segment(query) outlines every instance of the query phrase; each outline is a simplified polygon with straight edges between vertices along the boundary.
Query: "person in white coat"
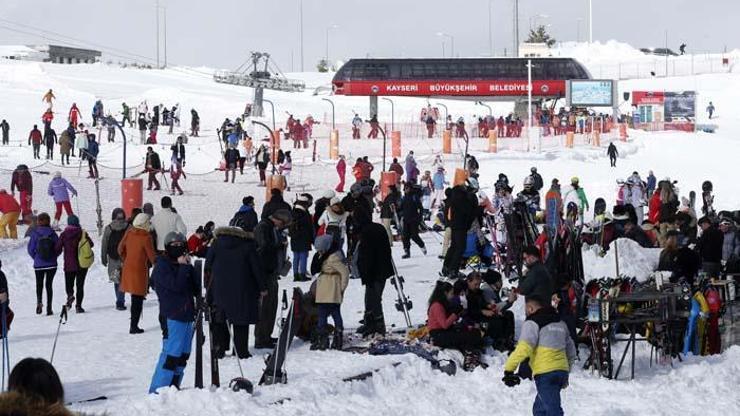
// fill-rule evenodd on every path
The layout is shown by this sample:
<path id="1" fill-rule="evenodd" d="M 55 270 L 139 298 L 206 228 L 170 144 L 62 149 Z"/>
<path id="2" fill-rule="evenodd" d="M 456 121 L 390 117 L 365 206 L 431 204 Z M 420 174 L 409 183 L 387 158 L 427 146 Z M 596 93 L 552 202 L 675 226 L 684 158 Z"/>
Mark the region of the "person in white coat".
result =
<path id="1" fill-rule="evenodd" d="M 626 203 L 633 205 L 638 221 L 641 222 L 644 218 L 644 207 L 646 203 L 646 193 L 644 185 L 641 179 L 633 174 L 626 182 L 627 189 L 626 196 Z"/>
<path id="2" fill-rule="evenodd" d="M 170 197 L 166 196 L 161 199 L 161 205 L 162 209 L 153 216 L 150 221 L 152 229 L 155 233 L 157 242 L 156 247 L 157 251 L 162 252 L 165 250 L 165 238 L 169 233 L 174 232 L 180 233 L 183 235 L 187 235 L 187 229 L 182 217 L 173 210 L 172 205 L 172 201 Z"/>

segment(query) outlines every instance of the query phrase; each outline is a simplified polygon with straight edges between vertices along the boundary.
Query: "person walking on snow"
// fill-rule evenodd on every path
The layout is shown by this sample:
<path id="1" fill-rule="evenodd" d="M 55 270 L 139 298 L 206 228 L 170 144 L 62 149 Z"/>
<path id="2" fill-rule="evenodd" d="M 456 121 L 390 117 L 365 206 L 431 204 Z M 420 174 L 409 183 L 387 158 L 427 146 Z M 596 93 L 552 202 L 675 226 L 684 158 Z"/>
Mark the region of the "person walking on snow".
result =
<path id="1" fill-rule="evenodd" d="M 92 253 L 93 242 L 89 236 L 80 226 L 78 217 L 74 215 L 70 215 L 67 219 L 68 225 L 60 235 L 55 247 L 57 252 L 63 252 L 65 284 L 67 299 L 66 305 L 69 310 L 74 302 L 76 313 L 84 313 L 85 311 L 82 306 L 84 295 L 84 285 L 88 270 L 92 263 L 84 264 L 81 260 L 85 262 L 93 259 L 81 259 L 81 255 L 85 252 L 79 249 L 87 244 L 87 251 Z"/>
<path id="2" fill-rule="evenodd" d="M 66 160 L 66 164 L 70 165 L 69 157 L 73 144 L 69 129 L 65 129 L 61 134 L 59 138 L 59 149 L 62 165 L 64 165 Z"/>
<path id="3" fill-rule="evenodd" d="M 352 120 L 352 138 L 355 139 L 360 139 L 361 137 L 361 133 L 360 133 L 363 122 L 362 118 L 360 118 L 358 114 L 355 114 L 354 118 Z"/>
<path id="4" fill-rule="evenodd" d="M 58 221 L 60 220 L 63 207 L 68 217 L 74 214 L 71 206 L 69 193 L 71 192 L 73 196 L 77 197 L 77 191 L 67 180 L 63 178 L 61 172 L 57 171 L 54 175 L 53 179 L 50 181 L 47 192 L 50 197 L 51 195 L 56 207 L 53 226 L 55 229 L 58 225 Z"/>
<path id="5" fill-rule="evenodd" d="M 45 130 L 44 135 L 43 141 L 46 148 L 46 160 L 53 160 L 53 155 L 54 147 L 57 142 L 57 135 L 54 129 L 50 128 Z"/>
<path id="6" fill-rule="evenodd" d="M 88 136 L 88 146 L 86 151 L 89 171 L 88 179 L 97 179 L 99 176 L 97 165 L 97 159 L 99 152 L 99 146 L 93 133 Z"/>
<path id="7" fill-rule="evenodd" d="M 336 166 L 336 170 L 339 177 L 339 182 L 335 189 L 335 191 L 339 193 L 343 193 L 344 191 L 346 171 L 346 163 L 344 155 L 340 155 Z"/>
<path id="8" fill-rule="evenodd" d="M 179 184 L 179 180 L 182 175 L 183 180 L 187 178 L 181 164 L 177 159 L 173 158 L 172 163 L 170 167 L 171 185 L 171 195 L 175 195 L 176 190 L 179 195 L 183 195 L 183 191 Z"/>
<path id="9" fill-rule="evenodd" d="M 9 131 L 10 127 L 8 123 L 4 118 L 0 123 L 0 132 L 2 135 L 2 145 L 8 145 L 9 143 Z"/>
<path id="10" fill-rule="evenodd" d="M 120 289 L 122 266 L 121 258 L 118 252 L 118 246 L 129 227 L 124 210 L 120 208 L 115 208 L 112 213 L 112 222 L 105 227 L 101 243 L 101 251 L 100 256 L 102 265 L 107 268 L 109 280 L 114 284 L 114 290 L 116 298 L 116 309 L 120 311 L 126 310 L 125 303 L 125 295 Z"/>
<path id="11" fill-rule="evenodd" d="M 708 106 L 707 106 L 706 110 L 708 114 L 708 118 L 711 119 L 712 119 L 715 108 L 712 102 L 710 101 Z"/>
<path id="12" fill-rule="evenodd" d="M 150 231 L 151 225 L 148 214 L 140 213 L 133 219 L 132 228 L 125 233 L 118 247 L 118 253 L 122 262 L 120 291 L 131 294 L 130 321 L 130 334 L 139 334 L 145 332 L 139 326 L 145 295 L 146 297 L 149 278 L 149 266 L 155 263 L 156 255 Z"/>
<path id="13" fill-rule="evenodd" d="M 57 270 L 57 258 L 60 254 L 56 249 L 56 244 L 58 240 L 58 236 L 50 226 L 50 216 L 46 213 L 40 213 L 37 219 L 37 225 L 32 229 L 27 249 L 28 254 L 33 260 L 33 264 L 36 280 L 36 291 L 37 303 L 36 314 L 40 315 L 43 311 L 42 297 L 44 289 L 46 290 L 46 301 L 47 299 L 46 312 L 47 316 L 53 315 L 52 305 L 53 297 L 53 280 Z"/>
<path id="14" fill-rule="evenodd" d="M 128 122 L 129 126 L 129 127 L 133 127 L 133 123 L 131 117 L 131 110 L 127 103 L 123 102 L 122 105 L 122 117 L 121 126 L 124 127 L 126 126 L 126 122 Z"/>
<path id="15" fill-rule="evenodd" d="M 407 182 L 412 184 L 416 183 L 419 172 L 414 156 L 414 152 L 410 151 L 407 156 L 405 160 L 405 166 L 406 176 Z"/>
<path id="16" fill-rule="evenodd" d="M 151 146 L 148 146 L 145 158 L 145 171 L 148 175 L 148 185 L 147 190 L 152 190 L 153 185 L 155 191 L 160 190 L 161 186 L 159 182 L 156 177 L 157 174 L 161 172 L 162 168 L 161 161 L 159 155 L 155 152 Z"/>
<path id="17" fill-rule="evenodd" d="M 29 221 L 32 213 L 32 201 L 33 181 L 32 176 L 28 168 L 25 164 L 21 164 L 13 171 L 11 183 L 11 194 L 15 196 L 16 189 L 19 193 L 19 201 L 21 209 L 21 214 L 24 221 L 25 222 Z"/>
<path id="18" fill-rule="evenodd" d="M 70 109 L 68 117 L 68 122 L 72 124 L 73 125 L 77 125 L 78 121 L 82 119 L 82 116 L 75 102 Z"/>
<path id="19" fill-rule="evenodd" d="M 618 155 L 618 151 L 616 147 L 613 142 L 611 142 L 607 150 L 607 154 L 610 160 L 610 166 L 612 167 L 616 167 L 616 162 Z"/>
<path id="20" fill-rule="evenodd" d="M 40 147 L 43 141 L 43 137 L 41 132 L 35 124 L 33 128 L 29 134 L 28 141 L 28 145 L 33 147 L 33 155 L 34 159 L 40 159 Z"/>
<path id="21" fill-rule="evenodd" d="M 648 175 L 647 178 L 646 190 L 647 194 L 647 198 L 648 202 L 651 199 L 654 192 L 656 188 L 657 179 L 654 175 L 652 170 L 650 170 Z"/>
<path id="22" fill-rule="evenodd" d="M 233 145 L 229 145 L 229 147 L 224 153 L 224 159 L 225 165 L 224 169 L 225 175 L 224 183 L 227 183 L 229 180 L 229 172 L 231 172 L 231 183 L 234 183 L 235 179 L 235 174 L 237 166 L 240 156 L 238 149 Z"/>
<path id="23" fill-rule="evenodd" d="M 151 226 L 156 235 L 156 250 L 160 253 L 165 251 L 165 237 L 172 232 L 181 233 L 179 234 L 185 235 L 187 231 L 186 226 L 181 216 L 172 209 L 172 199 L 168 196 L 163 196 L 160 203 L 162 209 L 152 216 L 150 220 Z"/>
<path id="24" fill-rule="evenodd" d="M 343 345 L 343 319 L 341 313 L 341 305 L 343 301 L 345 291 L 349 283 L 349 270 L 347 266 L 345 257 L 337 241 L 329 235 L 323 235 L 316 239 L 316 253 L 311 263 L 311 272 L 317 275 L 316 294 L 316 302 L 318 309 L 317 338 L 310 348 L 312 350 L 325 350 L 329 348 L 327 325 L 328 317 L 331 316 L 335 327 L 333 339 L 331 345 L 332 349 L 341 350 Z"/>
<path id="25" fill-rule="evenodd" d="M 379 124 L 376 113 L 374 114 L 368 122 L 370 124 L 371 130 L 366 138 L 377 139 L 379 131 Z"/>
<path id="26" fill-rule="evenodd" d="M 168 336 L 164 339 L 161 353 L 150 386 L 149 393 L 156 393 L 158 389 L 169 386 L 180 387 L 189 355 L 191 351 L 194 329 L 196 297 L 200 296 L 200 284 L 196 281 L 194 268 L 190 263 L 185 236 L 179 233 L 171 232 L 165 238 L 165 254 L 158 257 L 152 271 L 151 280 L 159 300 L 159 308 L 160 316 L 166 317 L 167 332 Z"/>

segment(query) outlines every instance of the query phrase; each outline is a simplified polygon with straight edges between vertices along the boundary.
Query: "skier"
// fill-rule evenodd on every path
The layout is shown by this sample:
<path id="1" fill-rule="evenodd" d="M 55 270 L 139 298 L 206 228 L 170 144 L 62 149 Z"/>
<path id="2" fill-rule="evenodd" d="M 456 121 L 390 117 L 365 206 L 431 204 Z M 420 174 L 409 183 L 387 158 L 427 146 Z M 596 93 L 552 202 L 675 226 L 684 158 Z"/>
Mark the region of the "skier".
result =
<path id="1" fill-rule="evenodd" d="M 0 238 L 3 239 L 9 238 L 13 239 L 17 239 L 17 225 L 21 212 L 21 207 L 12 195 L 8 194 L 5 189 L 0 189 Z"/>
<path id="2" fill-rule="evenodd" d="M 308 255 L 314 240 L 315 233 L 311 216 L 309 212 L 309 200 L 304 196 L 300 195 L 295 202 L 292 211 L 292 216 L 293 220 L 289 228 L 290 241 L 291 249 L 293 253 L 293 277 L 294 282 L 304 282 L 312 280 L 307 275 Z"/>
<path id="3" fill-rule="evenodd" d="M 87 157 L 89 172 L 88 178 L 93 179 L 97 179 L 99 176 L 97 165 L 97 159 L 99 152 L 99 146 L 96 140 L 95 134 L 88 134 L 88 145 L 86 153 Z"/>
<path id="4" fill-rule="evenodd" d="M 53 280 L 57 270 L 57 258 L 60 253 L 56 251 L 56 244 L 58 240 L 58 236 L 50 226 L 50 216 L 46 213 L 40 213 L 37 218 L 36 226 L 32 229 L 27 249 L 28 254 L 33 260 L 33 264 L 36 280 L 36 293 L 37 301 L 36 314 L 39 315 L 43 312 L 43 305 L 42 300 L 43 290 L 46 289 L 46 301 L 47 299 L 46 312 L 47 316 L 53 315 L 52 305 L 53 295 Z"/>
<path id="5" fill-rule="evenodd" d="M 513 387 L 519 384 L 521 378 L 513 373 L 527 358 L 533 375 L 537 392 L 532 412 L 537 415 L 563 415 L 561 404 L 560 391 L 568 386 L 568 375 L 571 367 L 576 357 L 576 349 L 566 324 L 561 321 L 556 310 L 550 306 L 550 298 L 541 298 L 537 296 L 531 296 L 526 299 L 526 310 L 527 318 L 523 324 L 517 346 L 504 365 L 504 376 L 502 380 L 508 387 Z"/>
<path id="6" fill-rule="evenodd" d="M 198 113 L 195 109 L 191 109 L 191 136 L 196 137 L 200 136 L 199 135 L 200 123 L 200 118 Z"/>
<path id="7" fill-rule="evenodd" d="M 707 106 L 706 110 L 708 114 L 708 118 L 711 119 L 712 119 L 715 108 L 712 102 L 710 101 L 708 106 Z"/>
<path id="8" fill-rule="evenodd" d="M 612 167 L 616 167 L 616 162 L 618 155 L 618 151 L 616 147 L 613 142 L 611 142 L 607 150 L 607 154 L 610 160 L 610 166 Z"/>
<path id="9" fill-rule="evenodd" d="M 131 295 L 130 322 L 129 334 L 139 334 L 145 332 L 139 326 L 145 295 L 146 297 L 149 278 L 149 266 L 155 263 L 156 254 L 150 232 L 151 226 L 149 214 L 139 213 L 133 220 L 132 227 L 124 235 L 118 247 L 118 253 L 122 261 L 120 291 Z"/>
<path id="10" fill-rule="evenodd" d="M 32 176 L 28 168 L 25 164 L 21 164 L 13 171 L 11 183 L 11 194 L 15 196 L 16 189 L 19 193 L 19 201 L 21 209 L 21 214 L 24 222 L 29 223 L 32 214 L 33 190 L 33 181 Z"/>
<path id="11" fill-rule="evenodd" d="M 89 236 L 80 226 L 78 217 L 74 215 L 69 215 L 67 219 L 68 225 L 60 235 L 55 245 L 56 252 L 60 253 L 63 252 L 64 266 L 65 286 L 67 297 L 66 305 L 69 310 L 75 302 L 75 311 L 78 313 L 84 313 L 85 311 L 82 306 L 84 295 L 84 286 L 89 267 L 92 265 L 92 258 L 86 255 L 92 253 L 93 242 Z"/>
<path id="12" fill-rule="evenodd" d="M 147 190 L 152 190 L 153 185 L 155 191 L 160 190 L 161 186 L 159 182 L 155 176 L 162 171 L 162 166 L 161 161 L 159 155 L 155 152 L 151 146 L 147 147 L 147 152 L 145 156 L 145 171 L 148 175 L 148 185 Z"/>
<path id="13" fill-rule="evenodd" d="M 341 306 L 346 288 L 349 282 L 349 270 L 345 264 L 346 260 L 341 248 L 330 235 L 324 235 L 317 238 L 315 244 L 316 253 L 311 261 L 311 273 L 317 275 L 315 301 L 318 308 L 317 336 L 315 342 L 311 346 L 310 350 L 327 350 L 329 345 L 327 326 L 327 318 L 331 315 L 334 325 L 334 335 L 331 345 L 332 349 L 341 350 L 343 345 L 343 321 L 341 313 Z"/>
<path id="14" fill-rule="evenodd" d="M 379 129 L 379 123 L 377 118 L 377 114 L 373 114 L 375 115 L 372 115 L 371 119 L 367 121 L 370 125 L 371 129 L 367 137 L 368 138 L 376 139 L 378 137 Z"/>
<path id="15" fill-rule="evenodd" d="M 55 172 L 52 180 L 50 181 L 47 192 L 49 196 L 52 196 L 56 207 L 54 218 L 53 228 L 57 228 L 59 219 L 61 218 L 62 209 L 63 207 L 68 217 L 73 214 L 72 208 L 71 206 L 69 192 L 71 192 L 73 196 L 77 197 L 77 191 L 67 180 L 63 178 L 60 171 Z"/>
<path id="16" fill-rule="evenodd" d="M 344 155 L 340 155 L 336 166 L 336 170 L 339 177 L 339 184 L 335 187 L 335 191 L 339 193 L 343 193 L 344 191 L 346 171 L 346 163 Z"/>
<path id="17" fill-rule="evenodd" d="M 353 119 L 352 120 L 351 125 L 352 123 L 352 138 L 355 139 L 360 139 L 361 137 L 360 129 L 361 129 L 363 122 L 363 121 L 359 116 L 358 114 L 355 114 Z"/>
<path id="18" fill-rule="evenodd" d="M 580 186 L 578 177 L 573 177 L 571 180 L 571 187 L 565 194 L 563 198 L 563 204 L 566 208 L 570 203 L 574 203 L 577 207 L 581 225 L 583 224 L 585 212 L 589 210 L 589 204 L 584 191 Z"/>
<path id="19" fill-rule="evenodd" d="M 108 276 L 110 281 L 114 286 L 114 290 L 116 298 L 116 310 L 122 311 L 126 310 L 124 293 L 120 289 L 122 265 L 121 257 L 118 252 L 118 247 L 124 235 L 129 230 L 129 225 L 125 217 L 125 212 L 120 208 L 115 208 L 112 212 L 112 222 L 105 227 L 101 243 L 101 249 L 100 256 L 102 265 L 107 268 Z"/>
<path id="20" fill-rule="evenodd" d="M 71 108 L 70 109 L 68 117 L 68 122 L 72 124 L 73 125 L 77 125 L 79 120 L 83 119 L 82 118 L 80 111 L 77 106 L 76 103 L 73 103 Z"/>
<path id="21" fill-rule="evenodd" d="M 52 89 L 48 89 L 50 90 L 42 97 L 42 102 L 45 102 L 48 106 L 48 110 L 51 110 L 53 106 L 53 102 L 56 98 L 54 94 L 53 93 Z"/>
<path id="22" fill-rule="evenodd" d="M 40 159 L 40 147 L 43 141 L 43 137 L 41 132 L 35 124 L 29 135 L 28 140 L 28 146 L 33 145 L 33 155 L 34 159 Z"/>
<path id="23" fill-rule="evenodd" d="M 196 281 L 194 269 L 190 263 L 185 236 L 179 233 L 171 232 L 165 238 L 165 254 L 158 257 L 152 271 L 151 280 L 159 300 L 159 313 L 166 318 L 167 330 L 167 336 L 163 343 L 162 349 L 148 393 L 156 393 L 158 389 L 162 387 L 172 386 L 179 388 L 191 349 L 194 329 L 196 297 L 200 296 L 200 282 Z"/>
<path id="24" fill-rule="evenodd" d="M 0 132 L 2 135 L 2 144 L 4 145 L 8 145 L 9 143 L 9 131 L 10 127 L 8 123 L 4 118 L 0 123 Z"/>
<path id="25" fill-rule="evenodd" d="M 224 156 L 225 165 L 224 169 L 225 175 L 224 183 L 229 182 L 229 172 L 231 172 L 231 183 L 234 183 L 235 179 L 235 174 L 240 155 L 239 156 L 239 152 L 234 145 L 229 145 L 229 148 L 225 151 Z"/>
<path id="26" fill-rule="evenodd" d="M 410 258 L 410 241 L 413 240 L 419 247 L 425 256 L 427 252 L 424 242 L 418 235 L 420 225 L 423 221 L 423 209 L 421 201 L 421 190 L 416 186 L 407 183 L 404 192 L 404 196 L 401 201 L 399 206 L 402 216 L 403 225 L 402 226 L 402 240 L 404 251 L 402 258 L 406 259 Z"/>
<path id="27" fill-rule="evenodd" d="M 126 122 L 128 122 L 129 126 L 129 127 L 133 127 L 133 123 L 131 117 L 131 110 L 129 106 L 124 102 L 122 104 L 122 117 L 121 126 L 124 127 L 126 126 Z"/>

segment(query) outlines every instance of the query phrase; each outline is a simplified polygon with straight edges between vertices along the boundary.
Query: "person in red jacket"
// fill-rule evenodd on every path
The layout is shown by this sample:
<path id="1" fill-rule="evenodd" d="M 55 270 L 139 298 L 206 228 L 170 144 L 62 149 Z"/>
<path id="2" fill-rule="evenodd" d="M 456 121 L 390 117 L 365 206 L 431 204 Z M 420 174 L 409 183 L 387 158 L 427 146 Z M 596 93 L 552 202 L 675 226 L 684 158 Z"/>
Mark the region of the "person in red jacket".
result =
<path id="1" fill-rule="evenodd" d="M 195 233 L 191 235 L 187 241 L 188 249 L 191 255 L 198 257 L 205 257 L 207 253 L 208 246 L 208 242 L 206 239 L 206 234 L 203 226 L 199 226 L 195 232 Z"/>
<path id="2" fill-rule="evenodd" d="M 352 173 L 358 183 L 361 180 L 363 176 L 363 166 L 364 162 L 363 162 L 362 158 L 357 158 L 356 162 L 352 169 Z"/>
<path id="3" fill-rule="evenodd" d="M 429 299 L 428 317 L 427 324 L 431 339 L 433 344 L 441 348 L 448 348 L 457 349 L 464 352 L 468 352 L 480 349 L 483 345 L 482 335 L 480 329 L 459 329 L 454 327 L 463 311 L 463 307 L 454 301 L 453 285 L 446 279 L 437 281 L 436 285 Z"/>
<path id="4" fill-rule="evenodd" d="M 6 189 L 0 189 L 0 214 L 0 238 L 4 239 L 6 238 L 17 239 L 17 225 L 21 210 L 20 206 L 13 196 L 7 193 Z"/>
<path id="5" fill-rule="evenodd" d="M 72 106 L 70 109 L 68 120 L 73 126 L 77 126 L 78 124 L 78 120 L 81 120 L 82 117 L 78 108 L 74 102 Z"/>
<path id="6" fill-rule="evenodd" d="M 346 163 L 344 155 L 340 155 L 339 160 L 336 166 L 337 173 L 339 177 L 339 182 L 335 189 L 336 192 L 340 193 L 344 192 L 345 181 L 346 169 Z"/>
<path id="7" fill-rule="evenodd" d="M 30 172 L 28 168 L 25 164 L 19 164 L 12 175 L 11 186 L 11 192 L 14 197 L 16 190 L 20 193 L 19 199 L 21 210 L 24 222 L 29 223 L 32 212 L 32 200 L 33 180 Z"/>
<path id="8" fill-rule="evenodd" d="M 28 144 L 33 146 L 33 155 L 34 159 L 40 159 L 40 147 L 43 141 L 43 137 L 41 132 L 35 124 L 32 130 L 29 135 Z"/>
<path id="9" fill-rule="evenodd" d="M 654 192 L 650 199 L 649 204 L 648 216 L 648 220 L 655 225 L 659 224 L 660 220 L 660 209 L 661 205 L 660 192 Z"/>
<path id="10" fill-rule="evenodd" d="M 497 129 L 497 136 L 500 137 L 505 137 L 505 128 L 504 130 L 505 122 L 503 116 L 500 116 L 497 122 L 496 121 Z"/>

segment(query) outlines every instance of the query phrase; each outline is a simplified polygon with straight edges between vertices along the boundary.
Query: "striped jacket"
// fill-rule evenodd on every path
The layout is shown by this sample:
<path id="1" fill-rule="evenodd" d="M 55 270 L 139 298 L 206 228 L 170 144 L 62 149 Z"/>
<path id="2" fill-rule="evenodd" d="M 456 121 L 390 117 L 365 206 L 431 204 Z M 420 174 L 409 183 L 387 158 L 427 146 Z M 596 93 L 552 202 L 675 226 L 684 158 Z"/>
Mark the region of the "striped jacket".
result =
<path id="1" fill-rule="evenodd" d="M 560 370 L 569 371 L 570 365 L 574 360 L 576 355 L 575 345 L 570 336 L 569 331 L 565 323 L 561 321 L 555 310 L 551 306 L 542 308 L 527 318 L 523 325 L 518 343 L 514 351 L 509 357 L 504 367 L 505 371 L 515 371 L 519 364 L 528 358 L 534 376 Z"/>

